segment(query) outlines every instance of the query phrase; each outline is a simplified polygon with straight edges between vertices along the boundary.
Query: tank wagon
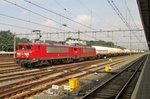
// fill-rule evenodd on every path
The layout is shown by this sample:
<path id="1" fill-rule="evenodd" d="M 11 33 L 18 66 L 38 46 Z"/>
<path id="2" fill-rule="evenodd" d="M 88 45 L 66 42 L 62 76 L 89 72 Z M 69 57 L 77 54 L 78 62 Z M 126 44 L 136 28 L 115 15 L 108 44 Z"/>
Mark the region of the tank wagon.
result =
<path id="1" fill-rule="evenodd" d="M 25 67 L 32 66 L 41 66 L 45 64 L 50 64 L 48 65 L 55 63 L 53 64 L 60 62 L 64 63 L 68 63 L 70 62 L 84 60 L 94 58 L 96 56 L 96 52 L 95 48 L 90 47 L 86 46 L 73 46 L 57 44 L 41 43 L 26 43 L 22 44 L 18 44 L 18 50 L 16 52 L 16 62 L 20 64 Z"/>
<path id="2" fill-rule="evenodd" d="M 96 49 L 96 57 L 98 58 L 109 57 L 122 55 L 126 55 L 130 53 L 130 51 L 122 50 L 124 49 L 114 48 L 109 47 L 97 46 L 91 46 Z"/>

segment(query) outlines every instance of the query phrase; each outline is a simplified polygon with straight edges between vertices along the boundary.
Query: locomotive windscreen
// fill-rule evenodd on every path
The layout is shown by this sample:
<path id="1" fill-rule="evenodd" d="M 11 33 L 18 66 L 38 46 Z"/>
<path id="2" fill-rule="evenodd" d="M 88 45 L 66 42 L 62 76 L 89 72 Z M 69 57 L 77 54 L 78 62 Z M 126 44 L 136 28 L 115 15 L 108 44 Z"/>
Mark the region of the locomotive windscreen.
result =
<path id="1" fill-rule="evenodd" d="M 47 46 L 46 49 L 47 53 L 67 53 L 68 52 L 68 48 L 63 48 L 50 46 Z"/>
<path id="2" fill-rule="evenodd" d="M 27 45 L 26 48 L 27 50 L 31 50 L 32 48 L 32 46 L 31 45 Z"/>
<path id="3" fill-rule="evenodd" d="M 23 50 L 25 47 L 23 45 L 19 45 L 18 49 Z"/>
<path id="4" fill-rule="evenodd" d="M 32 46 L 30 45 L 19 45 L 19 48 L 17 49 L 24 50 L 31 50 L 32 48 Z"/>

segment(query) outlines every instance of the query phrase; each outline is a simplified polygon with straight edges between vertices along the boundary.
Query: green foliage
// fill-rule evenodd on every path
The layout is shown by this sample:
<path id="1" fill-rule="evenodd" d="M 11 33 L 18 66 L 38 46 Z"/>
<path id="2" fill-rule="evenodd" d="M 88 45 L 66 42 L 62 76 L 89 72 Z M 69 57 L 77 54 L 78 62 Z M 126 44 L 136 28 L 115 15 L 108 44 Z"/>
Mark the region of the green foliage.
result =
<path id="1" fill-rule="evenodd" d="M 67 39 L 66 37 L 66 41 L 73 40 L 79 40 L 75 38 L 68 37 Z"/>
<path id="2" fill-rule="evenodd" d="M 87 43 L 87 45 L 91 45 L 100 46 L 110 47 L 115 48 L 119 48 L 124 49 L 124 48 L 116 45 L 112 42 L 108 42 L 100 40 L 96 41 L 86 41 Z"/>
<path id="3" fill-rule="evenodd" d="M 124 49 L 124 48 L 116 45 L 112 42 L 108 42 L 101 40 L 97 40 L 99 41 L 86 41 L 87 45 L 92 46 L 90 45 L 100 46 L 111 47 L 115 48 L 119 48 Z M 69 38 L 66 39 L 66 41 L 71 40 L 77 40 L 79 39 L 69 37 Z"/>
<path id="4" fill-rule="evenodd" d="M 9 31 L 0 31 L 0 51 L 13 51 L 14 43 L 14 34 L 12 33 L 8 30 Z M 16 37 L 16 45 L 19 43 L 26 43 L 30 42 L 29 39 L 25 38 L 20 38 Z"/>

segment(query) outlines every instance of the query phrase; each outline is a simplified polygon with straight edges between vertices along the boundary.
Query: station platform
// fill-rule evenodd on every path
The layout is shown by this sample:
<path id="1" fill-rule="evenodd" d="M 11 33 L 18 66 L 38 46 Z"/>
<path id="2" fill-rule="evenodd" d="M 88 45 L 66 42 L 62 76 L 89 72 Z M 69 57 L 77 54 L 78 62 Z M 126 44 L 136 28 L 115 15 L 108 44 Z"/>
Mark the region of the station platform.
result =
<path id="1" fill-rule="evenodd" d="M 142 71 L 140 75 L 140 78 L 139 78 L 133 93 L 131 97 L 131 99 L 150 99 L 150 55 L 148 55 L 148 56 L 145 63 Z"/>

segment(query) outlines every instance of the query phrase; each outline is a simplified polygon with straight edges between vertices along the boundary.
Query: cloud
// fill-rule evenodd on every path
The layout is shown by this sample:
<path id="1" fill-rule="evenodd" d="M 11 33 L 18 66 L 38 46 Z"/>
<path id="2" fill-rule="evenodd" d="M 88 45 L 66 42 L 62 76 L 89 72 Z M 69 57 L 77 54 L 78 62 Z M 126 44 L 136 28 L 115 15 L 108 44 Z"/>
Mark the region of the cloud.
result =
<path id="1" fill-rule="evenodd" d="M 56 25 L 53 21 L 49 20 L 45 20 L 47 21 L 43 22 L 43 25 L 50 26 L 56 26 Z"/>
<path id="2" fill-rule="evenodd" d="M 18 3 L 19 2 L 24 2 L 21 0 L 10 0 L 10 2 Z M 3 4 L 9 4 L 5 2 L 6 1 L 0 0 L 0 3 Z"/>
<path id="3" fill-rule="evenodd" d="M 6 6 L 5 5 L 7 4 L 9 3 L 4 2 L 6 1 L 0 0 L 0 5 Z"/>
<path id="4" fill-rule="evenodd" d="M 21 15 L 25 16 L 29 14 L 29 12 L 25 10 L 24 9 L 21 13 Z"/>
<path id="5" fill-rule="evenodd" d="M 90 23 L 91 19 L 91 17 L 87 15 L 83 14 L 78 16 L 75 18 L 75 21 L 82 23 Z"/>

